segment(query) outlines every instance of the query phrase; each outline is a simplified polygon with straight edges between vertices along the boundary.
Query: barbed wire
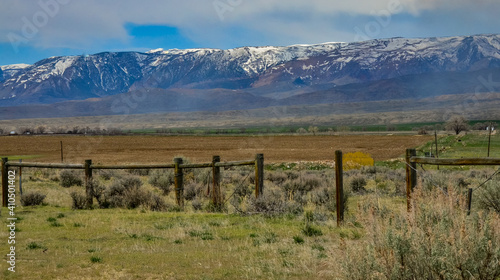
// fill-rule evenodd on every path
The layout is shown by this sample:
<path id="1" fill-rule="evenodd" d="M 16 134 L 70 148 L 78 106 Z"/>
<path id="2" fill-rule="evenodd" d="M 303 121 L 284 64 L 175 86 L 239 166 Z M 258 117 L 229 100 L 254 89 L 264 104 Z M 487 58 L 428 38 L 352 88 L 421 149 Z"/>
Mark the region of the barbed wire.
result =
<path id="1" fill-rule="evenodd" d="M 482 183 L 473 189 L 473 191 L 474 191 L 485 185 L 486 183 L 493 179 L 493 177 L 499 174 L 500 174 L 500 168 L 498 168 L 495 172 Z"/>
<path id="2" fill-rule="evenodd" d="M 421 163 L 420 166 L 424 172 L 420 172 L 415 168 L 409 164 L 405 160 L 405 164 L 410 168 L 421 175 L 422 176 L 424 180 L 429 179 L 432 185 L 436 186 L 437 187 L 443 191 L 443 193 L 447 194 L 448 193 L 435 182 L 430 174 L 429 176 L 428 173 L 423 167 Z M 500 174 L 500 168 L 497 169 L 497 170 L 484 181 L 480 184 L 474 188 L 470 188 L 474 191 L 482 187 L 488 182 L 492 180 L 496 175 Z"/>
<path id="3" fill-rule="evenodd" d="M 226 204 L 229 200 L 232 196 L 233 197 L 237 190 L 242 186 L 245 181 L 250 175 L 252 172 L 250 171 L 245 178 L 241 180 L 239 184 L 236 186 L 235 187 L 231 195 L 229 196 L 228 197 L 223 203 L 224 204 Z"/>

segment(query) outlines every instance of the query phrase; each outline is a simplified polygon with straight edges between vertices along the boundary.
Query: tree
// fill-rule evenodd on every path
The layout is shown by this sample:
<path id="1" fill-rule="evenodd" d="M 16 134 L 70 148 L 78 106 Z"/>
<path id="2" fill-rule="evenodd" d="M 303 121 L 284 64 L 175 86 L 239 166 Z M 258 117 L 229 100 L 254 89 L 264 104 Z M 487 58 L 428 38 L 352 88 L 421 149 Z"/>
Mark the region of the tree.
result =
<path id="1" fill-rule="evenodd" d="M 37 133 L 40 134 L 41 134 L 45 133 L 46 129 L 46 127 L 44 126 L 38 126 L 37 129 Z"/>
<path id="2" fill-rule="evenodd" d="M 298 131 L 295 131 L 299 134 L 303 134 L 308 132 L 303 128 L 302 127 L 296 130 Z"/>
<path id="3" fill-rule="evenodd" d="M 446 129 L 455 131 L 455 132 L 457 136 L 460 132 L 468 130 L 468 123 L 466 119 L 462 116 L 461 116 L 455 115 L 457 116 L 452 116 L 448 122 L 446 124 Z"/>
<path id="4" fill-rule="evenodd" d="M 319 130 L 319 128 L 315 126 L 310 126 L 308 129 L 309 132 L 312 133 L 314 134 L 312 135 L 316 135 L 316 134 Z"/>

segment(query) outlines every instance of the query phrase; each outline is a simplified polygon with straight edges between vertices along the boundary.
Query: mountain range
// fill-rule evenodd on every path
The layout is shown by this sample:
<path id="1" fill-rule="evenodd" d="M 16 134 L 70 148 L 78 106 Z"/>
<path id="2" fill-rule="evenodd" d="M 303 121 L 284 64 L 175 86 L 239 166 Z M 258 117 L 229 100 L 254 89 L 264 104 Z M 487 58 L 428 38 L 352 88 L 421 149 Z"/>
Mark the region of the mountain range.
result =
<path id="1" fill-rule="evenodd" d="M 244 47 L 226 50 L 217 49 L 155 50 L 144 52 L 105 52 L 91 55 L 52 57 L 39 61 L 32 65 L 22 64 L 0 66 L 0 116 L 5 119 L 26 117 L 26 112 L 31 112 L 27 117 L 60 117 L 167 112 L 221 111 L 271 107 L 393 100 L 420 99 L 445 95 L 474 94 L 500 91 L 500 35 L 477 35 L 473 36 L 410 39 L 400 38 L 381 39 L 351 43 L 329 43 L 310 45 L 297 45 L 282 47 Z"/>

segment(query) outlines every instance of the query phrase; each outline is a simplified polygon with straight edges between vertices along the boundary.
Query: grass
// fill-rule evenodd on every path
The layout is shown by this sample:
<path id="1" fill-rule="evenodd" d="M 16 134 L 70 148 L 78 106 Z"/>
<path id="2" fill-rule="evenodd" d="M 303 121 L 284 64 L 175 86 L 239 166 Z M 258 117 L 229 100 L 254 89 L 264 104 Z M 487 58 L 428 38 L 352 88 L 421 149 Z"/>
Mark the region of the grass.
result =
<path id="1" fill-rule="evenodd" d="M 488 153 L 488 135 L 486 131 L 471 131 L 464 135 L 452 135 L 451 132 L 447 135 L 438 135 L 438 152 L 440 158 L 468 158 L 487 157 Z M 374 166 L 387 167 L 393 169 L 398 169 L 405 168 L 404 157 L 404 150 L 399 158 L 390 160 L 376 161 Z M 498 133 L 491 136 L 490 151 L 490 157 L 495 158 L 500 158 L 500 134 Z M 435 141 L 433 140 L 417 147 L 417 156 L 424 156 L 426 153 L 431 152 L 435 155 Z M 436 169 L 436 166 L 425 166 L 426 169 Z M 456 167 L 440 167 L 442 168 L 457 169 Z M 470 169 L 466 165 L 464 169 Z"/>
<path id="2" fill-rule="evenodd" d="M 440 157 L 454 158 L 467 157 L 487 157 L 488 145 L 488 136 L 487 132 L 470 132 L 465 135 L 455 136 L 457 135 L 440 136 L 438 139 L 438 148 Z M 490 157 L 500 158 L 500 134 L 497 133 L 491 136 Z M 432 141 L 419 148 L 420 153 L 432 151 L 434 154 L 435 148 Z"/>
<path id="3" fill-rule="evenodd" d="M 405 231 L 401 227 L 407 219 L 421 223 L 426 219 L 445 218 L 443 227 L 453 223 L 456 242 L 466 242 L 466 246 L 475 246 L 470 236 L 483 239 L 487 237 L 473 231 L 478 222 L 483 227 L 484 221 L 492 222 L 491 234 L 498 223 L 498 216 L 486 217 L 483 212 L 467 218 L 455 198 L 443 196 L 440 192 L 430 195 L 431 199 L 423 197 L 424 193 L 419 192 L 423 217 L 417 212 L 408 217 L 404 200 L 398 197 L 382 196 L 373 193 L 355 196 L 349 202 L 349 208 L 353 209 L 346 217 L 345 227 L 337 228 L 334 220 L 312 221 L 310 212 L 297 216 L 266 217 L 261 215 L 243 216 L 232 214 L 189 212 L 154 212 L 137 209 L 116 209 L 72 210 L 68 207 L 42 206 L 17 208 L 17 214 L 21 219 L 17 225 L 22 230 L 17 233 L 16 254 L 23 257 L 17 260 L 17 273 L 8 273 L 4 268 L 3 279 L 73 279 L 77 275 L 100 279 L 156 279 L 165 275 L 175 279 L 349 279 L 350 272 L 362 279 L 373 275 L 355 267 L 370 262 L 379 271 L 384 271 L 381 261 L 371 259 L 371 245 L 380 246 L 379 258 L 390 256 L 385 254 L 393 246 L 401 246 L 397 238 L 407 238 Z M 448 236 L 447 228 L 441 228 L 440 223 L 432 223 L 430 227 L 441 232 L 433 232 L 440 240 Z M 490 235 L 492 248 L 498 249 L 500 236 Z M 81 225 L 84 220 L 86 226 L 66 226 L 54 228 L 51 224 L 60 220 L 67 225 Z M 418 239 L 410 242 L 411 250 L 418 250 Z M 9 232 L 1 230 L 0 239 L 5 240 Z M 446 254 L 433 257 L 437 261 L 445 260 Z M 412 233 L 425 228 L 420 224 L 412 229 Z M 4 242 L 0 248 L 5 251 L 6 247 Z M 464 251 L 461 256 L 470 257 Z M 449 220 L 456 215 L 457 221 Z M 449 244 L 443 241 L 439 246 Z M 425 251 L 415 251 L 420 255 Z M 385 279 L 380 275 L 375 279 Z M 417 238 L 429 238 L 424 235 Z M 435 206 L 438 211 L 432 212 Z M 461 231 L 466 233 L 462 238 Z"/>
<path id="4" fill-rule="evenodd" d="M 54 174 L 46 174 L 45 178 L 30 178 L 29 168 L 25 173 L 23 188 L 47 193 L 46 206 L 17 207 L 16 255 L 20 256 L 17 261 L 15 274 L 7 271 L 5 261 L 1 266 L 2 279 L 72 279 L 78 276 L 101 279 L 258 279 L 386 279 L 395 271 L 399 273 L 392 279 L 411 279 L 399 269 L 400 262 L 394 256 L 406 250 L 415 253 L 407 259 L 418 265 L 427 257 L 418 245 L 435 246 L 425 240 L 438 240 L 431 259 L 439 265 L 445 265 L 454 277 L 454 261 L 465 259 L 468 264 L 484 264 L 468 252 L 475 252 L 483 259 L 482 251 L 471 251 L 475 248 L 491 248 L 498 250 L 500 243 L 498 216 L 482 212 L 474 205 L 471 217 L 464 215 L 463 195 L 444 195 L 440 192 L 418 193 L 419 210 L 407 215 L 405 196 L 397 192 L 399 180 L 404 185 L 404 179 L 398 170 L 380 168 L 376 173 L 366 170 L 345 172 L 345 184 L 360 176 L 366 178 L 365 190 L 350 197 L 344 227 L 338 228 L 331 212 L 315 217 L 318 209 L 309 203 L 303 214 L 272 217 L 260 215 L 241 216 L 236 214 L 195 212 L 191 209 L 181 212 L 152 212 L 143 208 L 131 209 L 117 209 L 71 210 L 70 192 L 83 191 L 81 187 L 63 188 L 49 178 Z M 449 154 L 460 155 L 459 145 L 464 146 L 463 154 L 469 153 L 467 149 L 484 149 L 481 135 L 468 135 L 461 138 L 452 137 L 439 139 Z M 460 173 L 431 174 L 433 180 L 453 184 Z M 475 184 L 483 180 L 489 171 L 481 170 L 481 176 L 472 179 L 463 174 L 465 180 Z M 491 233 L 484 228 L 479 234 L 474 229 L 487 223 L 491 223 Z M 332 179 L 332 173 L 323 170 L 321 174 L 322 178 Z M 9 231 L 1 230 L 0 240 L 7 240 Z M 469 249 L 460 251 L 458 246 L 448 244 L 462 244 Z M 0 246 L 2 252 L 9 249 L 5 241 Z M 275 183 L 267 180 L 266 187 Z M 414 234 L 414 239 L 408 238 L 409 233 Z M 4 227 L 7 222 L 2 216 Z"/>
<path id="5" fill-rule="evenodd" d="M 321 264 L 310 247 L 298 247 L 300 240 L 293 238 L 300 235 L 303 222 L 300 218 L 290 220 L 286 218 L 265 218 L 261 216 L 242 217 L 237 215 L 193 213 L 169 213 L 143 212 L 139 210 L 112 209 L 75 211 L 61 207 L 46 206 L 44 207 L 18 209 L 18 215 L 24 219 L 18 226 L 24 230 L 17 235 L 18 244 L 16 253 L 23 257 L 18 260 L 16 274 L 3 272 L 4 279 L 49 279 L 60 278 L 67 279 L 79 275 L 102 279 L 112 279 L 121 275 L 128 279 L 141 279 L 154 278 L 160 275 L 175 275 L 174 279 L 201 279 L 203 274 L 213 279 L 243 279 L 247 278 L 264 279 L 285 278 L 289 276 L 314 277 L 321 269 Z M 332 222 L 319 226 L 325 234 L 318 242 L 325 248 L 337 247 L 338 239 Z M 56 213 L 62 213 L 66 224 L 78 224 L 85 219 L 86 227 L 63 226 L 56 229 L 46 222 L 38 222 L 53 216 Z M 163 225 L 167 221 L 173 225 L 159 228 L 154 225 Z M 279 250 L 289 250 L 290 254 L 282 255 Z M 6 239 L 6 231 L 2 231 L 0 238 Z M 294 266 L 280 266 L 283 261 Z M 259 239 L 259 244 L 253 244 L 252 239 Z M 47 249 L 42 256 L 40 249 Z M 274 268 L 275 262 L 279 262 L 278 268 Z"/>

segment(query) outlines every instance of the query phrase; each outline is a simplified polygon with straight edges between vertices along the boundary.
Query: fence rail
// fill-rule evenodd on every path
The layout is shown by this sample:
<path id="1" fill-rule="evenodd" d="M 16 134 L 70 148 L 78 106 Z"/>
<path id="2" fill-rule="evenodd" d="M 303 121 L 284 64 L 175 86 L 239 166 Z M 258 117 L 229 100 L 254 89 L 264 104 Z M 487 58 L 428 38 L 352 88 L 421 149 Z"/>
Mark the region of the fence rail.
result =
<path id="1" fill-rule="evenodd" d="M 65 169 L 84 169 L 84 164 L 73 164 L 53 163 L 29 163 L 25 162 L 21 163 L 11 162 L 7 161 L 7 166 L 10 167 L 23 167 L 40 168 L 44 168 Z"/>
<path id="2" fill-rule="evenodd" d="M 91 160 L 86 160 L 84 164 L 47 163 L 10 162 L 7 158 L 2 158 L 2 167 L 1 171 L 2 181 L 2 206 L 7 208 L 8 202 L 8 196 L 7 192 L 8 188 L 8 171 L 9 167 L 30 168 L 70 169 L 76 169 L 85 170 L 85 182 L 87 207 L 91 207 L 93 203 L 93 192 L 91 184 L 93 170 L 108 169 L 175 169 L 175 191 L 177 204 L 182 207 L 184 203 L 183 192 L 183 170 L 195 168 L 212 168 L 213 172 L 213 183 L 212 200 L 215 206 L 220 206 L 222 199 L 220 189 L 220 168 L 224 167 L 247 166 L 254 165 L 256 178 L 255 181 L 255 193 L 256 197 L 260 196 L 263 192 L 263 182 L 264 154 L 257 154 L 254 160 L 224 162 L 220 162 L 220 156 L 214 156 L 212 162 L 195 164 L 183 163 L 182 158 L 175 158 L 173 164 L 142 164 L 120 165 L 107 165 L 93 164 Z"/>
<path id="3" fill-rule="evenodd" d="M 438 158 L 416 157 L 411 157 L 410 162 L 419 163 L 417 164 L 440 165 L 457 166 L 466 165 L 500 165 L 500 158 L 470 158 L 450 159 Z"/>
<path id="4" fill-rule="evenodd" d="M 223 202 L 220 187 L 220 168 L 225 167 L 248 166 L 255 166 L 255 196 L 258 197 L 263 194 L 264 186 L 264 154 L 257 154 L 254 160 L 235 161 L 227 162 L 221 162 L 219 156 L 213 156 L 212 162 L 195 164 L 187 163 L 183 163 L 182 158 L 175 158 L 173 164 L 142 164 L 120 165 L 109 165 L 93 164 L 91 160 L 86 160 L 84 164 L 44 163 L 21 163 L 8 161 L 8 158 L 2 158 L 2 168 L 1 172 L 2 180 L 2 203 L 3 207 L 8 207 L 7 192 L 8 187 L 7 174 L 9 167 L 16 167 L 21 168 L 25 167 L 38 168 L 69 169 L 79 169 L 85 171 L 86 205 L 90 208 L 93 204 L 93 192 L 91 184 L 93 170 L 108 169 L 174 169 L 175 193 L 177 204 L 182 207 L 184 205 L 183 190 L 183 170 L 195 168 L 212 168 L 212 202 L 215 207 L 221 206 Z M 340 226 L 344 219 L 343 179 L 342 160 L 343 156 L 341 151 L 335 151 L 336 187 L 336 193 L 337 225 Z"/>
<path id="5" fill-rule="evenodd" d="M 452 159 L 420 157 L 416 156 L 416 149 L 406 149 L 406 179 L 407 201 L 407 210 L 410 211 L 411 209 L 411 194 L 417 183 L 417 175 L 416 164 L 438 165 L 439 166 L 443 165 L 452 166 L 474 165 L 495 166 L 500 165 L 500 158 L 466 158 Z M 468 212 L 470 212 L 471 203 L 472 197 L 472 189 L 469 189 L 468 196 Z"/>

